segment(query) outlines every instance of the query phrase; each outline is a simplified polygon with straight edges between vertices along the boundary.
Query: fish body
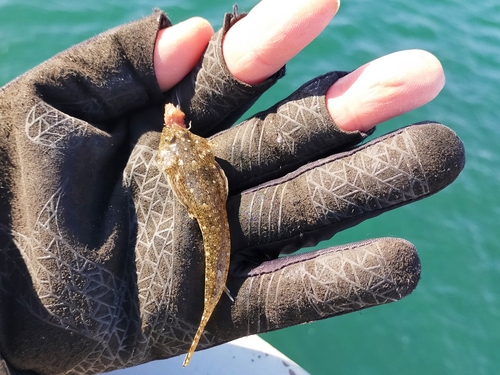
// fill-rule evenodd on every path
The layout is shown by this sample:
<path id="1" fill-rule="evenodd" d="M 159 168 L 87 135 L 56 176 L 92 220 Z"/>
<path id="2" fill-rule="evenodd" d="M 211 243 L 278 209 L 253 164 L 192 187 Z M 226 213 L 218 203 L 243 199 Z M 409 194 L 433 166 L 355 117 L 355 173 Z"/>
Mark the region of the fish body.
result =
<path id="1" fill-rule="evenodd" d="M 158 153 L 158 164 L 166 172 L 169 184 L 178 199 L 187 210 L 189 216 L 196 219 L 202 233 L 205 259 L 205 275 L 204 308 L 199 326 L 189 350 L 182 366 L 187 366 L 196 347 L 207 323 L 225 288 L 229 268 L 230 250 L 230 236 L 226 205 L 228 190 L 227 179 L 222 169 L 215 160 L 209 141 L 190 132 L 186 127 L 184 121 L 184 113 L 178 108 L 168 103 L 165 107 L 165 124 L 162 131 Z"/>

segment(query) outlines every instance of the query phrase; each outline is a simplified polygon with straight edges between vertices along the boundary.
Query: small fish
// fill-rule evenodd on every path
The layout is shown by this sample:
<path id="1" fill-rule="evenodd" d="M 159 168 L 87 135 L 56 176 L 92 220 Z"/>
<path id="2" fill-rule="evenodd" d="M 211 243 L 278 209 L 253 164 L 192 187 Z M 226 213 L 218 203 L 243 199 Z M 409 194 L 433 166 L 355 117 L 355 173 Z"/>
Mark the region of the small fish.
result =
<path id="1" fill-rule="evenodd" d="M 171 103 L 165 105 L 164 125 L 161 136 L 158 153 L 158 164 L 167 174 L 169 184 L 178 199 L 186 208 L 191 218 L 196 218 L 202 234 L 205 257 L 205 277 L 204 308 L 199 327 L 184 361 L 183 366 L 188 365 L 206 325 L 222 294 L 226 290 L 226 281 L 229 268 L 230 252 L 230 236 L 226 205 L 228 190 L 227 179 L 222 169 L 215 160 L 209 141 L 190 132 L 184 122 L 185 114 Z"/>

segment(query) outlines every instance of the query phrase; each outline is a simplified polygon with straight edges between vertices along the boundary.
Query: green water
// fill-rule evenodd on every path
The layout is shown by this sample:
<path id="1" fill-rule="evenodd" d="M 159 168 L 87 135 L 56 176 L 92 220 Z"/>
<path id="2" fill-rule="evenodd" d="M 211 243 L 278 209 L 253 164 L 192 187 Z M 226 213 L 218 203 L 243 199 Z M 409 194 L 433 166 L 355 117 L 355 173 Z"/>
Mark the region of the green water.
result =
<path id="1" fill-rule="evenodd" d="M 303 82 L 328 70 L 337 69 L 350 70 L 374 58 L 400 49 L 421 48 L 434 53 L 443 63 L 447 78 L 446 88 L 432 103 L 379 127 L 378 134 L 424 119 L 433 119 L 451 126 L 464 141 L 467 153 L 466 169 L 454 184 L 436 196 L 386 214 L 336 236 L 328 244 L 338 244 L 379 236 L 405 237 L 418 247 L 422 263 L 422 279 L 415 292 L 402 301 L 337 318 L 266 334 L 262 336 L 313 374 L 500 374 L 500 250 L 498 245 L 500 212 L 500 152 L 496 142 L 500 134 L 498 119 L 500 111 L 500 6 L 493 0 L 472 3 L 459 0 L 424 1 L 416 2 L 388 0 L 384 1 L 345 1 L 335 19 L 323 34 L 289 64 L 287 76 L 262 98 L 255 109 L 263 109 L 290 92 Z M 0 86 L 56 53 L 101 31 L 148 14 L 154 6 L 168 11 L 174 23 L 197 14 L 209 19 L 216 28 L 220 26 L 222 13 L 231 9 L 232 1 L 175 0 L 160 2 L 156 0 L 119 1 L 91 0 L 76 2 L 57 0 L 0 0 Z M 240 9 L 249 10 L 257 1 L 239 1 Z"/>

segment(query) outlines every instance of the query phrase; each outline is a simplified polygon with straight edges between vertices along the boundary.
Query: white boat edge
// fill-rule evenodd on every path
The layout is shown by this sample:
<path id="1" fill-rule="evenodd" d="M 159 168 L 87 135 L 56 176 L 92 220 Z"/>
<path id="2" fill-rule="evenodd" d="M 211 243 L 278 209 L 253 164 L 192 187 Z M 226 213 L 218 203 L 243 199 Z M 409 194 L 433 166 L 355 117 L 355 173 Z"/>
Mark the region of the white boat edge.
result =
<path id="1" fill-rule="evenodd" d="M 184 355 L 165 360 L 155 361 L 129 368 L 108 373 L 115 375 L 178 375 L 251 375 L 310 375 L 304 369 L 257 335 L 244 337 L 206 350 L 195 352 L 189 365 L 183 369 L 182 365 Z"/>

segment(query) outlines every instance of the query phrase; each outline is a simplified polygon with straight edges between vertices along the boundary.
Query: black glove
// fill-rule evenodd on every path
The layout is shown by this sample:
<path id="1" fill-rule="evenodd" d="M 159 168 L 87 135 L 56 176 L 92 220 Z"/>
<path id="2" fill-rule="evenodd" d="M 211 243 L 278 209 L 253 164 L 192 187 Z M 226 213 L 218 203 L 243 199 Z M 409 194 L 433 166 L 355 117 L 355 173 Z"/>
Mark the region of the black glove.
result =
<path id="1" fill-rule="evenodd" d="M 189 218 L 184 207 L 176 200 L 155 161 L 165 102 L 179 103 L 195 133 L 213 137 L 214 151 L 229 180 L 230 193 L 227 205 L 232 237 L 231 267 L 227 285 L 236 302 L 223 295 L 199 344 L 202 349 L 250 334 L 269 331 L 398 300 L 413 291 L 421 274 L 419 260 L 414 247 L 403 239 L 384 238 L 282 258 L 278 256 L 315 243 L 361 221 L 439 191 L 454 180 L 464 166 L 464 148 L 455 134 L 444 126 L 430 122 L 409 126 L 357 147 L 367 134 L 340 131 L 328 116 L 323 98 L 328 87 L 345 73 L 330 73 L 310 81 L 284 101 L 234 128 L 222 132 L 285 72 L 281 70 L 261 85 L 248 86 L 230 77 L 221 54 L 222 36 L 238 17 L 227 14 L 223 29 L 214 36 L 198 66 L 169 93 L 160 92 L 153 69 L 153 48 L 158 29 L 169 26 L 169 21 L 158 11 L 150 17 L 112 30 L 61 53 L 0 89 L 0 353 L 13 372 L 35 372 L 41 374 L 83 373 L 90 374 L 122 368 L 187 352 L 203 309 L 204 265 L 201 237 L 196 221 Z"/>

